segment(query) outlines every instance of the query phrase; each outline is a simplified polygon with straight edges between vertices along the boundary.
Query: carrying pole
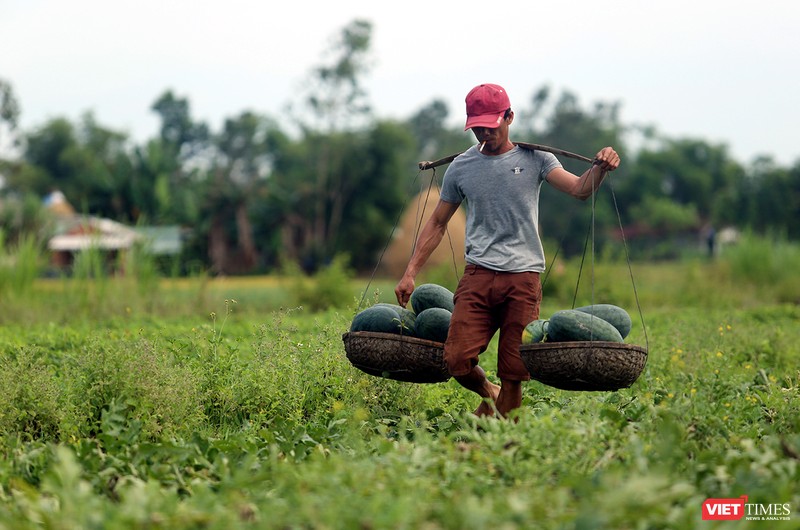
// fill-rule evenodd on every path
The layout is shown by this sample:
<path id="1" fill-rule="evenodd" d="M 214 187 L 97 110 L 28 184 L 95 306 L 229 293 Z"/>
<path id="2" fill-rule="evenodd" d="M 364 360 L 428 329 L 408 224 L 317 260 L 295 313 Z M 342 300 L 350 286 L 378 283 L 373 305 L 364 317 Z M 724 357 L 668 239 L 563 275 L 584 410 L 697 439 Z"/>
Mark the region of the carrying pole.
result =
<path id="1" fill-rule="evenodd" d="M 589 163 L 595 163 L 593 159 L 577 154 L 557 148 L 544 145 L 521 142 L 513 142 L 513 144 L 526 149 L 543 151 L 583 161 Z M 422 170 L 432 169 L 451 162 L 464 152 L 460 152 L 434 161 L 422 161 L 418 163 L 419 169 Z"/>

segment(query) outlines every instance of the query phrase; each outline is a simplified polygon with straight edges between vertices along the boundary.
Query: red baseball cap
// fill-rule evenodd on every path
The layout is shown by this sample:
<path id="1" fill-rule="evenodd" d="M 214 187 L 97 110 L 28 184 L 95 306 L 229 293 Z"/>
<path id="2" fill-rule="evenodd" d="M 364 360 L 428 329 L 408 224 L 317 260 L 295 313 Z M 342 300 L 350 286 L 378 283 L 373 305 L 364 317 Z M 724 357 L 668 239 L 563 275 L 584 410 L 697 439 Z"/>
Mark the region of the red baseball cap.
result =
<path id="1" fill-rule="evenodd" d="M 472 89 L 465 98 L 467 118 L 464 130 L 467 130 L 473 127 L 481 127 L 494 128 L 498 127 L 506 111 L 511 106 L 509 98 L 505 90 L 501 86 L 494 84 L 481 84 Z"/>

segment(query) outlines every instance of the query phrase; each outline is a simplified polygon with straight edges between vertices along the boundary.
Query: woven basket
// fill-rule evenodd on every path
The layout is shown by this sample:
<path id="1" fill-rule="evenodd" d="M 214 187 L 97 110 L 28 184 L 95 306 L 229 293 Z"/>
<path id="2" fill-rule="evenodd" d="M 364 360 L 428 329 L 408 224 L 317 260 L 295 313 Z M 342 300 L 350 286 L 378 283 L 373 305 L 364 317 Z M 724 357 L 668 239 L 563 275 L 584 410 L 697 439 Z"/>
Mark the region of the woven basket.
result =
<path id="1" fill-rule="evenodd" d="M 520 351 L 522 359 L 532 377 L 544 384 L 564 390 L 600 391 L 613 391 L 631 386 L 642 372 L 647 360 L 647 350 L 640 346 L 614 342 L 591 341 L 572 342 L 539 343 L 521 346 Z"/>
<path id="2" fill-rule="evenodd" d="M 435 383 L 447 381 L 451 377 L 443 358 L 443 343 L 394 334 L 360 331 L 346 333 L 342 336 L 347 357 L 353 366 L 370 375 L 406 382 L 419 383 Z"/>

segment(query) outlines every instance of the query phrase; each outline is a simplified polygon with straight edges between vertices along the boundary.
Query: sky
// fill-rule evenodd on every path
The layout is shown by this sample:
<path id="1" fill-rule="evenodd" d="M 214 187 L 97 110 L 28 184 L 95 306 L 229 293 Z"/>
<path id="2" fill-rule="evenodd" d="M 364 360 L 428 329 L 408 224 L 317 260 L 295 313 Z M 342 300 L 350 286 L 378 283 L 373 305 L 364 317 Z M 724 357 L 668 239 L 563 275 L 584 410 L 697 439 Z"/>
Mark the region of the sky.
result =
<path id="1" fill-rule="evenodd" d="M 100 125 L 128 133 L 137 142 L 157 135 L 158 118 L 149 108 L 166 89 L 190 101 L 192 116 L 219 131 L 224 120 L 248 110 L 287 120 L 286 105 L 296 100 L 313 68 L 327 62 L 327 51 L 346 25 L 359 18 L 372 23 L 371 68 L 363 82 L 377 117 L 406 119 L 437 98 L 449 104 L 453 127 L 463 123 L 464 97 L 471 87 L 486 82 L 504 85 L 514 106 L 527 107 L 534 92 L 546 84 L 556 94 L 569 90 L 586 109 L 598 102 L 620 103 L 622 124 L 652 126 L 670 138 L 691 138 L 728 146 L 731 157 L 745 164 L 764 154 L 787 167 L 800 159 L 797 128 L 800 121 L 800 2 L 769 0 L 746 4 L 709 0 L 650 2 L 638 0 L 566 0 L 418 1 L 339 0 L 330 2 L 271 2 L 263 0 L 0 0 L 0 77 L 11 84 L 21 107 L 20 127 L 28 132 L 58 116 L 76 120 L 90 110 Z M 536 138 L 512 138 L 535 143 Z"/>

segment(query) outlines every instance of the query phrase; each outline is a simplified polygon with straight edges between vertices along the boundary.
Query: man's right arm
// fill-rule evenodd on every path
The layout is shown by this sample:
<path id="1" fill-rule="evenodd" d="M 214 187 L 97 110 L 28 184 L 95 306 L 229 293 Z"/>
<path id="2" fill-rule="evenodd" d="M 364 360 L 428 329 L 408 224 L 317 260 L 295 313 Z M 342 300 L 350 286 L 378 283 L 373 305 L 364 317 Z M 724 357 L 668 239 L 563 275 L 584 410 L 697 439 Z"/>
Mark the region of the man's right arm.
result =
<path id="1" fill-rule="evenodd" d="M 458 209 L 459 204 L 439 200 L 433 213 L 423 228 L 416 243 L 414 252 L 401 279 L 394 290 L 399 304 L 405 308 L 415 287 L 415 280 L 416 276 L 443 238 L 449 221 Z"/>
<path id="2" fill-rule="evenodd" d="M 614 171 L 620 165 L 620 157 L 612 147 L 606 147 L 596 154 L 594 164 L 579 177 L 561 168 L 554 168 L 547 176 L 547 181 L 557 189 L 578 199 L 585 200 L 591 196 L 600 186 L 609 171 Z"/>

